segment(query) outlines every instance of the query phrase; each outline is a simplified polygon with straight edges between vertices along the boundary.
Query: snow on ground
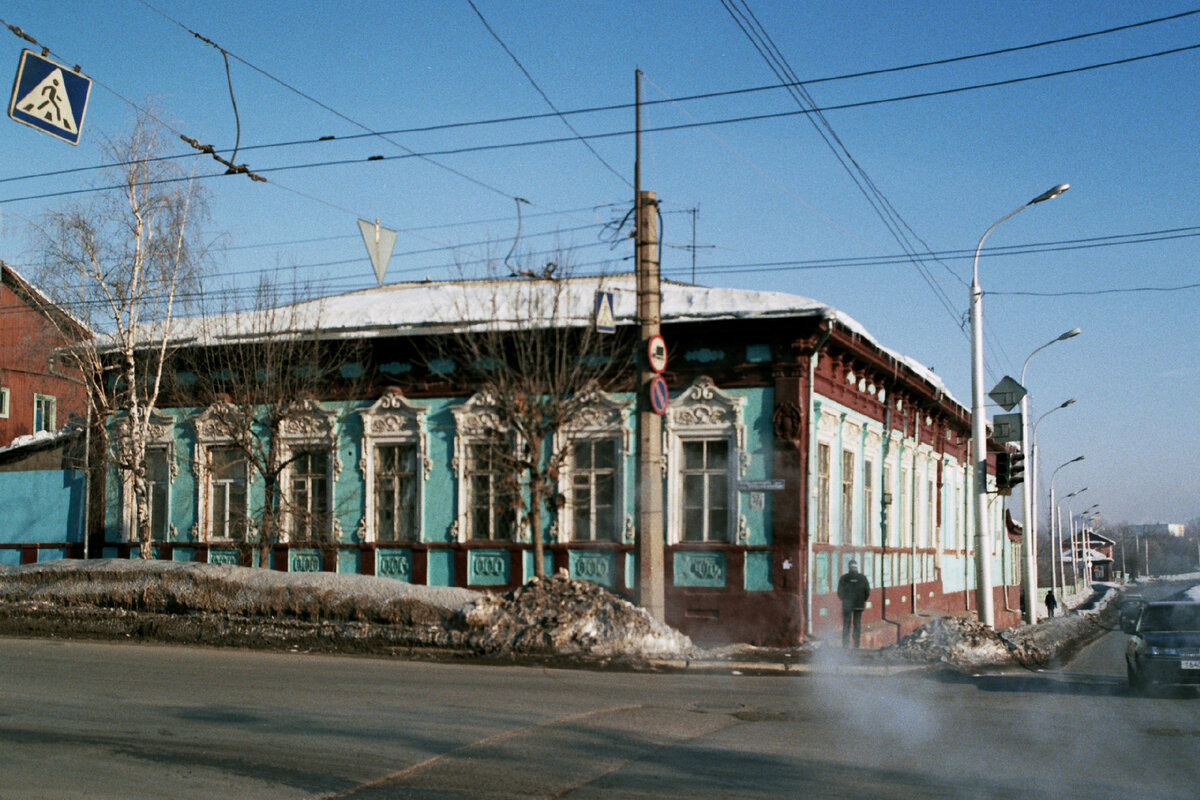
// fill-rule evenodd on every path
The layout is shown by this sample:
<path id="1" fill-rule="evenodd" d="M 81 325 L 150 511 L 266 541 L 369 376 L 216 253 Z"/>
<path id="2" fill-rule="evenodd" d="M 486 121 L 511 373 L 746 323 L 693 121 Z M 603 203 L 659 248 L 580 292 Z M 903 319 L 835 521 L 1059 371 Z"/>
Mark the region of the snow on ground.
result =
<path id="1" fill-rule="evenodd" d="M 1115 626 L 1115 606 L 1111 603 L 1121 594 L 1118 586 L 1110 584 L 1096 584 L 1093 593 L 1068 614 L 1045 619 L 1034 625 L 1025 625 L 996 631 L 982 624 L 975 617 L 949 616 L 935 619 L 893 645 L 880 651 L 879 658 L 888 663 L 902 662 L 938 665 L 961 671 L 1015 667 L 1041 668 L 1065 662 L 1080 648 Z"/>
<path id="2" fill-rule="evenodd" d="M 651 618 L 648 613 L 594 584 L 560 576 L 534 581 L 505 594 L 487 594 L 460 588 L 419 586 L 388 578 L 329 573 L 290 573 L 202 563 L 105 559 L 88 561 L 68 560 L 0 568 L 0 632 L 13 634 L 140 638 L 240 646 L 368 652 L 435 649 L 494 657 L 559 657 L 593 659 L 685 658 L 697 651 L 689 638 Z"/>
<path id="3" fill-rule="evenodd" d="M 736 645 L 704 651 L 679 632 L 652 619 L 646 611 L 591 583 L 558 576 L 534 581 L 504 594 L 482 593 L 460 588 L 419 586 L 388 578 L 329 573 L 290 573 L 211 564 L 105 559 L 84 561 L 67 560 L 0 568 L 0 633 L 15 635 L 140 639 L 233 646 L 420 655 L 453 654 L 505 659 L 544 658 L 627 663 L 768 662 L 820 665 L 815 644 L 787 650 Z M 1079 648 L 1116 626 L 1117 585 L 1097 584 L 1093 593 L 1068 613 L 1033 625 L 995 631 L 964 615 L 936 618 L 895 645 L 876 652 L 857 651 L 855 660 L 886 665 L 930 665 L 962 671 L 1047 666 L 1066 661 Z"/>

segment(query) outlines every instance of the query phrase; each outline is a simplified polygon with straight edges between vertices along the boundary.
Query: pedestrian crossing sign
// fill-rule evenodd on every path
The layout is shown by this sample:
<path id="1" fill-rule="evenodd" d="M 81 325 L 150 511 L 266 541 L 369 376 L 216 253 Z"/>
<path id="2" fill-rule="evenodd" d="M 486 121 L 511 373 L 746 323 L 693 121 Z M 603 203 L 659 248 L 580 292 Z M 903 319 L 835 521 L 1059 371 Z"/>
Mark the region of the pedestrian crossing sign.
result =
<path id="1" fill-rule="evenodd" d="M 597 290 L 595 296 L 595 307 L 594 322 L 595 330 L 600 333 L 615 333 L 616 326 L 613 291 Z"/>
<path id="2" fill-rule="evenodd" d="M 9 107 L 9 115 L 13 120 L 31 126 L 74 145 L 78 144 L 91 86 L 91 79 L 74 70 L 26 49 L 22 51 Z"/>

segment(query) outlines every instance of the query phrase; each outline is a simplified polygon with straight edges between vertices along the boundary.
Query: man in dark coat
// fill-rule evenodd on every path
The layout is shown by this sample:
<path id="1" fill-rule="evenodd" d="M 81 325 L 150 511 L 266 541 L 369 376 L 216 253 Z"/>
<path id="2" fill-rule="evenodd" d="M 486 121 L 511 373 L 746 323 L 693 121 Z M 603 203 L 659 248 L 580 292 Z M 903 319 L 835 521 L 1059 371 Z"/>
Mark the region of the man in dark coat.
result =
<path id="1" fill-rule="evenodd" d="M 1057 606 L 1057 601 L 1053 591 L 1053 588 L 1046 593 L 1045 602 L 1048 617 L 1054 617 Z"/>
<path id="2" fill-rule="evenodd" d="M 843 621 L 842 643 L 843 649 L 849 645 L 852 633 L 854 649 L 860 647 L 862 613 L 870 593 L 870 587 L 867 578 L 859 571 L 857 561 L 851 560 L 848 565 L 848 571 L 839 578 L 837 593 L 841 602 Z"/>

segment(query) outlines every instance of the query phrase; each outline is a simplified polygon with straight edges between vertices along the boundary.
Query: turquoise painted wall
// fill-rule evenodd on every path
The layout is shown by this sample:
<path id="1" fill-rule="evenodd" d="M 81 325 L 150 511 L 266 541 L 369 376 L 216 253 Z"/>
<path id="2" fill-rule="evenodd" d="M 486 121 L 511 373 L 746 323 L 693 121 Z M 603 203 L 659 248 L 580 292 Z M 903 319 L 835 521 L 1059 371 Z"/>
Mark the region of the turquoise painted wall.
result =
<path id="1" fill-rule="evenodd" d="M 82 543 L 83 537 L 85 481 L 81 470 L 45 470 L 45 471 L 0 472 L 0 543 Z M 8 551 L 17 555 L 19 561 L 19 551 Z"/>
<path id="2" fill-rule="evenodd" d="M 410 401 L 426 410 L 427 454 L 433 466 L 423 487 L 422 526 L 424 543 L 451 543 L 457 514 L 457 485 L 453 469 L 455 422 L 451 409 L 467 401 L 467 396 Z M 370 406 L 374 400 L 347 403 L 323 402 L 322 407 L 338 412 L 337 457 L 342 465 L 334 483 L 334 513 L 340 527 L 339 543 L 357 544 L 356 534 L 366 511 L 360 463 L 362 455 L 362 421 L 357 412 Z M 193 419 L 203 410 L 197 407 L 160 412 L 174 417 L 176 473 L 170 488 L 170 522 L 174 527 L 173 543 L 191 544 L 198 531 L 197 481 L 193 463 L 196 447 Z M 773 429 L 771 421 L 774 399 L 772 389 L 729 389 L 730 394 L 744 398 L 745 451 L 750 457 L 743 480 L 771 479 Z M 738 493 L 739 514 L 746 519 L 749 545 L 770 545 L 772 492 L 760 492 L 756 498 L 749 493 Z M 604 575 L 594 576 L 598 566 L 594 559 L 579 557 L 574 550 L 567 558 L 573 575 L 613 586 L 619 570 L 628 585 L 634 582 L 632 558 L 615 559 L 605 565 Z M 623 460 L 621 519 L 636 518 L 636 454 L 633 447 Z M 106 523 L 109 542 L 119 541 L 121 529 L 121 477 L 115 469 L 110 472 Z M 453 554 L 437 548 L 429 553 L 427 579 L 433 585 L 453 585 Z M 749 559 L 744 588 L 756 592 L 770 589 L 771 562 L 768 554 L 761 553 Z M 263 504 L 263 485 L 251 475 L 249 494 L 252 511 Z M 531 552 L 505 567 L 528 578 L 532 573 Z M 357 571 L 361 566 L 356 554 L 340 554 L 337 563 L 338 571 Z M 635 435 L 636 423 L 631 394 L 617 395 L 617 399 L 630 404 L 626 424 Z M 555 515 L 544 510 L 542 517 L 542 539 L 548 543 Z M 312 553 L 298 554 L 294 569 L 312 568 Z M 178 549 L 178 558 L 194 557 L 194 549 Z M 479 576 L 494 581 L 498 576 L 481 572 Z M 706 583 L 714 580 L 710 569 L 706 571 Z"/>

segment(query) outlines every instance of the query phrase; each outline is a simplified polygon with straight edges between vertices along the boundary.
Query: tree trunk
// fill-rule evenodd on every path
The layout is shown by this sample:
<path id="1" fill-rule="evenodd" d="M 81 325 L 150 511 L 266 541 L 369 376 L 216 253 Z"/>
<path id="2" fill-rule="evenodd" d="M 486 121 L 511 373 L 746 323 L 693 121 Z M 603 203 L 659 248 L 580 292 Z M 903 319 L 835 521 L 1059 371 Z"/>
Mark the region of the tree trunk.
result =
<path id="1" fill-rule="evenodd" d="M 534 565 L 534 575 L 539 578 L 545 576 L 544 561 L 544 549 L 541 531 L 541 518 L 542 492 L 540 483 L 535 474 L 530 481 L 530 507 L 529 520 L 533 545 Z"/>
<path id="2" fill-rule="evenodd" d="M 541 515 L 544 492 L 541 473 L 539 467 L 543 441 L 541 436 L 531 434 L 527 436 L 530 462 L 527 467 L 530 496 L 529 513 L 530 534 L 533 545 L 534 567 L 534 576 L 540 579 L 545 576 L 544 561 L 544 549 L 542 535 Z"/>

